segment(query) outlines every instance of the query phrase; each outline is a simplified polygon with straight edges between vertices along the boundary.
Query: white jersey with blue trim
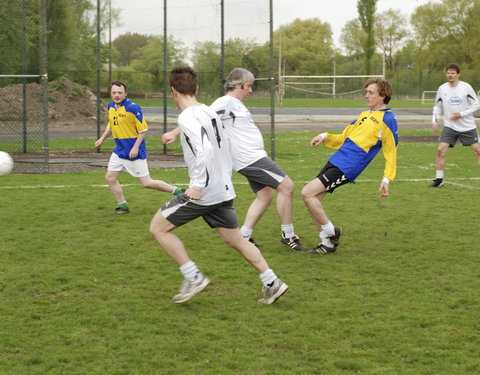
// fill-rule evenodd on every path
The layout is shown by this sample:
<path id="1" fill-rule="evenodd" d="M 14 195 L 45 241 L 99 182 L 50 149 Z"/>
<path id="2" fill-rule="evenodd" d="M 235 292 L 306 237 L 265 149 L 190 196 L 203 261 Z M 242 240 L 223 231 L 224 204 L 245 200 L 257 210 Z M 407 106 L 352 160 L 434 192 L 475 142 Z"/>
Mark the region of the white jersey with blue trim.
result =
<path id="1" fill-rule="evenodd" d="M 229 142 L 221 121 L 215 112 L 206 105 L 202 104 L 195 106 L 191 106 L 182 111 L 178 118 L 178 122 L 181 132 L 181 142 L 190 180 L 189 186 L 203 191 L 201 198 L 192 202 L 201 205 L 211 205 L 234 199 L 236 194 L 231 180 L 232 166 Z"/>
<path id="2" fill-rule="evenodd" d="M 236 172 L 248 166 L 262 158 L 267 156 L 264 146 L 262 134 L 255 124 L 251 114 L 242 101 L 230 95 L 226 95 L 219 98 L 210 106 L 220 117 L 229 137 L 231 144 L 231 151 L 233 164 L 233 168 Z"/>
<path id="3" fill-rule="evenodd" d="M 443 84 L 438 88 L 433 112 L 432 123 L 438 123 L 442 114 L 444 126 L 454 129 L 456 131 L 463 132 L 471 130 L 476 128 L 476 125 L 473 114 L 479 107 L 478 98 L 470 84 L 460 80 L 456 86 L 451 86 L 448 82 Z M 457 112 L 461 113 L 462 117 L 456 121 L 452 121 L 450 118 Z"/>

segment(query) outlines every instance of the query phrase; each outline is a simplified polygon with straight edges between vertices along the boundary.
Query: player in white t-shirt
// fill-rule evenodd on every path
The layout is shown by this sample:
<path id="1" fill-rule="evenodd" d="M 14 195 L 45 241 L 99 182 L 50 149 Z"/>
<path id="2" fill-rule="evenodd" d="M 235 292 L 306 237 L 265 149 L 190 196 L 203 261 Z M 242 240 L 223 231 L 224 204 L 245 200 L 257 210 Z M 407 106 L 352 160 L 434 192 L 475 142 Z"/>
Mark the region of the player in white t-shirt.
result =
<path id="1" fill-rule="evenodd" d="M 210 106 L 220 117 L 230 140 L 233 169 L 246 177 L 252 189 L 256 193 L 256 198 L 251 204 L 247 212 L 244 224 L 241 228 L 243 236 L 258 247 L 263 246 L 254 241 L 252 237 L 253 229 L 267 209 L 274 197 L 274 189 L 278 192 L 276 206 L 280 217 L 282 234 L 281 243 L 296 251 L 304 251 L 309 249 L 300 242 L 299 237 L 295 234 L 292 219 L 293 196 L 294 186 L 293 182 L 279 166 L 268 157 L 264 147 L 263 138 L 250 113 L 243 102 L 252 92 L 255 77 L 250 71 L 240 68 L 234 68 L 227 77 L 225 86 L 226 90 L 226 95 L 219 98 Z M 178 127 L 162 136 L 163 143 L 169 144 L 174 141 L 179 132 Z"/>
<path id="2" fill-rule="evenodd" d="M 436 135 L 438 131 L 439 118 L 443 115 L 444 128 L 440 136 L 439 143 L 437 150 L 436 167 L 436 178 L 428 187 L 443 187 L 444 171 L 447 151 L 449 147 L 453 148 L 458 139 L 465 146 L 471 146 L 480 166 L 480 149 L 479 136 L 475 121 L 473 114 L 479 107 L 478 99 L 472 87 L 467 83 L 460 80 L 460 69 L 458 65 L 454 64 L 450 64 L 446 69 L 447 83 L 442 84 L 438 89 L 435 104 L 433 108 L 432 129 Z"/>
<path id="3" fill-rule="evenodd" d="M 246 177 L 256 197 L 249 207 L 241 230 L 244 237 L 255 243 L 251 237 L 255 226 L 267 209 L 274 197 L 274 190 L 278 191 L 276 205 L 281 223 L 281 243 L 296 251 L 309 250 L 300 241 L 299 237 L 295 234 L 292 222 L 292 214 L 294 183 L 278 165 L 268 157 L 264 147 L 263 138 L 250 113 L 243 102 L 252 92 L 255 77 L 250 71 L 240 68 L 234 68 L 226 78 L 226 94 L 210 105 L 219 115 L 230 139 L 233 164 L 233 169 Z"/>
<path id="4" fill-rule="evenodd" d="M 258 249 L 243 237 L 238 227 L 237 217 L 233 204 L 235 193 L 231 178 L 232 168 L 229 142 L 220 119 L 215 112 L 205 105 L 198 102 L 196 96 L 198 89 L 196 73 L 190 67 L 178 67 L 170 73 L 169 80 L 173 97 L 178 108 L 182 111 L 178 118 L 179 129 L 184 156 L 190 178 L 189 187 L 184 193 L 168 201 L 153 217 L 150 227 L 150 232 L 158 243 L 178 265 L 185 279 L 179 293 L 172 298 L 173 302 L 178 303 L 186 302 L 206 287 L 210 282 L 200 271 L 194 262 L 190 259 L 182 242 L 172 231 L 176 228 L 201 216 L 211 228 L 216 228 L 222 239 L 229 245 L 240 252 L 243 257 L 259 272 L 263 285 L 263 297 L 257 302 L 271 304 L 287 291 L 288 286 L 280 280 L 270 268 Z"/>

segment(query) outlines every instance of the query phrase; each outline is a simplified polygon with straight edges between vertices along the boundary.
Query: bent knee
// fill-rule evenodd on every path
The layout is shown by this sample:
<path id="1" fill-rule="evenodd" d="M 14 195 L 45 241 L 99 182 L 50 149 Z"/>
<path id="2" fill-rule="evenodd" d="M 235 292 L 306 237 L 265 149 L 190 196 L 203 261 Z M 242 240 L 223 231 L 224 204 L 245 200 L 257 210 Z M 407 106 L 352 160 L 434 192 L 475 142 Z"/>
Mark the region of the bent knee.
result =
<path id="1" fill-rule="evenodd" d="M 282 182 L 281 182 L 277 188 L 278 192 L 282 194 L 293 196 L 294 191 L 294 187 L 295 187 L 293 182 L 287 175 Z"/>

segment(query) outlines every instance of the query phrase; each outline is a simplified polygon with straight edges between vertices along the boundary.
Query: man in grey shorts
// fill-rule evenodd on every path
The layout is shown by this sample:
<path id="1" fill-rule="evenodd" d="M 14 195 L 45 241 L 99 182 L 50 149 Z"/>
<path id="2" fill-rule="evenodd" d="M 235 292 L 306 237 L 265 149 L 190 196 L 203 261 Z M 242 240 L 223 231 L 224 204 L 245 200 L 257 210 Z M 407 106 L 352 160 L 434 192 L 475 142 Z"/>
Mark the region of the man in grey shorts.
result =
<path id="1" fill-rule="evenodd" d="M 479 107 L 478 99 L 472 87 L 467 83 L 460 80 L 460 69 L 458 65 L 454 64 L 450 64 L 446 69 L 447 83 L 442 84 L 437 91 L 436 100 L 433 110 L 432 127 L 433 132 L 437 134 L 441 115 L 443 115 L 444 127 L 439 139 L 439 144 L 437 149 L 436 168 L 436 178 L 428 187 L 442 187 L 444 184 L 444 173 L 447 151 L 449 147 L 453 148 L 458 140 L 465 146 L 471 146 L 473 151 L 476 156 L 478 165 L 480 165 L 480 148 L 479 137 L 473 114 Z"/>
<path id="2" fill-rule="evenodd" d="M 257 247 L 261 245 L 252 240 L 252 233 L 257 223 L 268 208 L 274 197 L 274 190 L 277 191 L 276 207 L 281 223 L 281 237 L 280 242 L 294 251 L 300 251 L 309 250 L 300 241 L 299 237 L 295 233 L 292 218 L 294 183 L 278 165 L 268 157 L 264 147 L 262 134 L 254 122 L 251 114 L 242 102 L 251 94 L 255 78 L 250 71 L 240 68 L 235 68 L 227 76 L 225 86 L 226 94 L 211 104 L 211 108 L 215 110 L 220 117 L 230 140 L 233 165 L 234 170 L 246 177 L 253 191 L 256 195 L 247 212 L 241 231 L 244 237 L 254 243 Z"/>
<path id="3" fill-rule="evenodd" d="M 178 108 L 182 111 L 178 118 L 179 132 L 190 179 L 189 187 L 184 193 L 170 200 L 155 214 L 150 226 L 150 232 L 158 243 L 177 264 L 184 277 L 184 281 L 179 293 L 172 298 L 173 302 L 178 303 L 186 302 L 209 285 L 209 280 L 202 274 L 197 266 L 189 257 L 182 241 L 172 233 L 174 229 L 202 216 L 209 226 L 216 229 L 225 243 L 237 250 L 258 272 L 263 285 L 263 297 L 257 302 L 269 304 L 274 302 L 287 291 L 288 286 L 278 278 L 269 266 L 258 249 L 243 237 L 238 227 L 237 218 L 233 205 L 235 193 L 231 178 L 232 169 L 229 143 L 226 137 L 219 117 L 212 109 L 196 100 L 196 93 L 198 89 L 196 73 L 190 67 L 179 67 L 171 71 L 169 78 L 172 94 Z"/>

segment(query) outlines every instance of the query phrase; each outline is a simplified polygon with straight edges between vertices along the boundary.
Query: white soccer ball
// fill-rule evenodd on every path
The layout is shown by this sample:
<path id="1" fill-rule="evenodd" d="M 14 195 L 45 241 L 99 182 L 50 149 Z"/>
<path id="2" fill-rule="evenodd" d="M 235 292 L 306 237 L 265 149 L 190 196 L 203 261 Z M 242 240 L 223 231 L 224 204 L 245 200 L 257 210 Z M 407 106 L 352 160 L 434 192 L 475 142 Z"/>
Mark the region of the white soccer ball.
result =
<path id="1" fill-rule="evenodd" d="M 14 162 L 10 155 L 6 152 L 0 151 L 0 176 L 3 176 L 8 174 L 12 172 L 14 164 Z"/>

